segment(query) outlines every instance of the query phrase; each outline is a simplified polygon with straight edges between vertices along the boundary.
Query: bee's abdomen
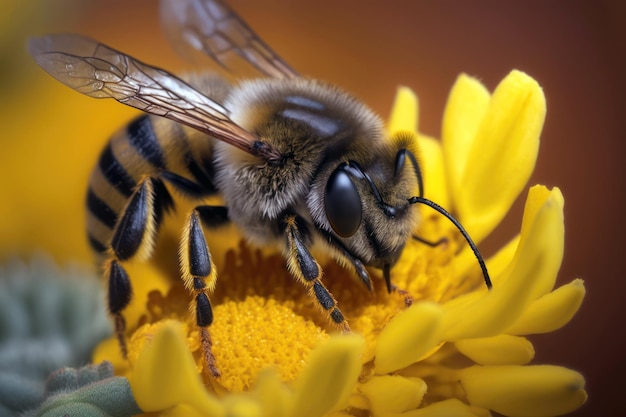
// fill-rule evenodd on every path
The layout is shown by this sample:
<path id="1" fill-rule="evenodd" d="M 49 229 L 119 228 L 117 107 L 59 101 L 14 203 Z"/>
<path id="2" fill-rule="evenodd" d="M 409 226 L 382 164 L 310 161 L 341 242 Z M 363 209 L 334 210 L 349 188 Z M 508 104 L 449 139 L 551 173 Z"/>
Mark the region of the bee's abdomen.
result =
<path id="1" fill-rule="evenodd" d="M 152 175 L 166 168 L 166 160 L 162 140 L 156 135 L 151 116 L 142 116 L 132 122 L 124 129 L 116 133 L 110 140 L 102 151 L 90 178 L 86 201 L 87 207 L 87 229 L 89 243 L 93 250 L 99 253 L 105 252 L 118 218 L 126 203 L 140 179 L 144 176 Z"/>
<path id="2" fill-rule="evenodd" d="M 126 130 L 127 137 L 129 142 L 142 158 L 149 162 L 152 166 L 158 169 L 165 169 L 165 158 L 163 150 L 157 138 L 151 118 L 147 116 L 137 118 L 134 122 L 129 124 Z"/>

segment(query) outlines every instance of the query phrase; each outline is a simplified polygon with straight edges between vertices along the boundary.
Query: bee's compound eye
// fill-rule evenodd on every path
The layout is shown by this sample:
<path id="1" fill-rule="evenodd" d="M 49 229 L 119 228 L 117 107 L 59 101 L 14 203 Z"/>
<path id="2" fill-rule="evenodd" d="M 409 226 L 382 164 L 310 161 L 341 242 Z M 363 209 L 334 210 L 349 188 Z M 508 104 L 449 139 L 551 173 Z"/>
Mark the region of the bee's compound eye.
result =
<path id="1" fill-rule="evenodd" d="M 362 219 L 362 209 L 360 196 L 357 189 L 348 173 L 343 168 L 346 166 L 342 165 L 336 169 L 330 176 L 326 185 L 324 202 L 326 215 L 334 232 L 341 237 L 350 237 L 357 231 Z"/>

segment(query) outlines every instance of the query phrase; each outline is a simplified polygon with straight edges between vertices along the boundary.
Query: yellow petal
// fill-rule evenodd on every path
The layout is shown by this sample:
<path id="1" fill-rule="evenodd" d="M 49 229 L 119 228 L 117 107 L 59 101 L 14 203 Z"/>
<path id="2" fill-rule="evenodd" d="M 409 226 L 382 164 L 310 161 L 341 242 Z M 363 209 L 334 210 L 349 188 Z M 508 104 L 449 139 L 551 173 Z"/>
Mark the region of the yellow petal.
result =
<path id="1" fill-rule="evenodd" d="M 473 407 L 467 405 L 455 398 L 436 402 L 420 409 L 405 412 L 400 414 L 388 415 L 390 417 L 468 417 L 481 417 L 490 415 L 481 412 Z"/>
<path id="2" fill-rule="evenodd" d="M 585 295 L 585 289 L 583 280 L 577 279 L 567 284 L 562 286 L 538 299 L 532 303 L 524 313 L 506 332 L 510 334 L 515 334 L 519 335 L 545 333 L 551 332 L 560 328 L 570 321 L 579 308 Z"/>
<path id="3" fill-rule="evenodd" d="M 463 178 L 477 131 L 487 111 L 491 97 L 489 91 L 476 79 L 462 73 L 457 79 L 449 95 L 444 113 L 442 125 L 442 135 L 443 153 L 446 163 L 446 169 L 450 194 L 455 197 L 463 186 Z"/>
<path id="4" fill-rule="evenodd" d="M 496 254 L 486 260 L 486 264 L 493 286 L 499 285 L 501 276 L 502 278 L 505 272 L 509 267 L 513 259 L 519 245 L 520 235 L 517 235 L 504 246 L 498 250 Z M 473 252 L 467 245 L 453 260 L 453 270 L 456 271 L 456 276 L 466 276 L 472 271 L 480 272 L 480 267 Z"/>
<path id="5" fill-rule="evenodd" d="M 417 361 L 440 342 L 440 328 L 442 312 L 438 304 L 426 302 L 420 302 L 397 314 L 382 330 L 377 340 L 375 355 L 375 373 L 380 374 L 386 374 L 405 367 Z"/>
<path id="6" fill-rule="evenodd" d="M 536 185 L 529 189 L 528 197 L 525 202 L 524 211 L 521 228 L 521 234 L 525 235 L 529 233 L 529 230 L 532 226 L 539 212 L 543 207 L 546 202 L 551 196 L 552 193 L 559 189 L 555 187 L 555 189 L 551 190 L 544 186 Z M 563 197 L 554 195 L 553 198 L 559 198 L 559 203 L 563 206 Z M 558 191 L 559 195 L 560 191 Z"/>
<path id="7" fill-rule="evenodd" d="M 562 262 L 564 251 L 564 220 L 563 216 L 564 200 L 560 189 L 556 187 L 551 190 L 543 186 L 537 185 L 530 188 L 524 210 L 521 231 L 522 238 L 514 259 L 511 265 L 513 269 L 520 269 L 517 264 L 534 267 L 528 269 L 530 274 L 534 272 L 534 276 L 531 281 L 531 292 L 530 297 L 532 301 L 550 292 L 553 288 L 556 280 L 556 276 Z M 525 251 L 532 251 L 530 258 Z"/>
<path id="8" fill-rule="evenodd" d="M 508 335 L 504 334 L 486 338 L 466 339 L 455 342 L 455 345 L 460 352 L 478 364 L 483 365 L 521 365 L 529 363 L 533 358 L 535 353 L 533 346 L 526 338 Z"/>
<path id="9" fill-rule="evenodd" d="M 186 345 L 180 323 L 173 321 L 167 321 L 162 323 L 151 342 L 146 344 L 135 364 L 129 380 L 136 401 L 140 408 L 145 412 L 165 410 L 180 404 L 188 405 L 200 412 L 213 416 L 224 416 L 224 411 L 217 400 L 209 396 L 197 372 L 196 364 Z"/>
<path id="10" fill-rule="evenodd" d="M 185 404 L 181 404 L 160 412 L 158 412 L 158 417 L 206 417 L 205 413 L 195 408 Z"/>
<path id="11" fill-rule="evenodd" d="M 512 71 L 496 88 L 473 141 L 458 187 L 454 192 L 455 204 L 459 218 L 475 241 L 479 242 L 490 233 L 508 212 L 512 204 L 525 186 L 534 168 L 539 146 L 539 138 L 545 118 L 546 106 L 542 89 L 534 79 L 519 71 Z"/>
<path id="12" fill-rule="evenodd" d="M 455 341 L 461 339 L 494 336 L 502 332 L 514 323 L 530 303 L 553 287 L 562 258 L 564 233 L 563 218 L 563 199 L 558 188 L 548 192 L 544 187 L 534 187 L 529 192 L 527 208 L 523 216 L 529 227 L 523 227 L 519 245 L 513 260 L 491 291 L 469 293 L 444 305 L 443 326 L 443 340 Z M 537 210 L 529 208 L 539 206 Z"/>
<path id="13" fill-rule="evenodd" d="M 408 378 L 400 376 L 394 376 L 387 375 L 383 376 L 375 376 L 358 388 L 369 400 L 370 404 L 370 408 L 374 416 L 379 416 L 385 413 L 399 413 L 417 408 L 420 404 L 427 389 L 426 383 L 422 379 L 416 378 Z"/>
<path id="14" fill-rule="evenodd" d="M 263 415 L 275 417 L 286 417 L 290 406 L 291 394 L 286 385 L 281 382 L 277 371 L 272 368 L 266 368 L 258 374 L 252 394 L 261 406 L 263 411 Z"/>
<path id="15" fill-rule="evenodd" d="M 449 201 L 444 163 L 442 149 L 440 142 L 431 137 L 421 134 L 417 137 L 420 150 L 419 160 L 420 168 L 422 172 L 424 184 L 424 196 L 445 208 L 449 207 Z"/>
<path id="16" fill-rule="evenodd" d="M 520 235 L 518 235 L 510 240 L 506 245 L 499 249 L 497 253 L 486 261 L 486 264 L 492 280 L 492 285 L 499 285 L 500 283 L 499 278 L 503 276 L 504 273 L 508 268 L 512 261 L 519 246 L 520 239 Z M 475 256 L 472 256 L 474 264 L 476 264 Z"/>
<path id="17" fill-rule="evenodd" d="M 295 384 L 296 391 L 292 411 L 289 415 L 304 417 L 320 417 L 333 410 L 337 409 L 346 403 L 351 392 L 355 386 L 361 370 L 361 364 L 364 347 L 364 340 L 359 336 L 353 334 L 345 336 L 335 336 L 323 343 L 310 354 L 307 365 L 300 377 Z"/>
<path id="18" fill-rule="evenodd" d="M 250 397 L 242 394 L 234 394 L 226 397 L 223 402 L 226 409 L 226 415 L 229 417 L 263 417 L 263 411 L 259 403 Z"/>
<path id="19" fill-rule="evenodd" d="M 554 416 L 568 413 L 578 408 L 585 402 L 587 397 L 584 387 L 585 382 L 583 377 L 575 371 L 562 367 L 545 365 L 535 366 L 474 366 L 460 371 L 460 381 L 466 393 L 470 404 L 490 409 L 505 416 L 518 417 L 531 417 Z"/>
<path id="20" fill-rule="evenodd" d="M 397 91 L 395 99 L 387 126 L 387 129 L 390 135 L 400 132 L 406 131 L 411 132 L 417 132 L 418 116 L 419 108 L 418 99 L 414 92 L 409 87 L 399 87 Z"/>

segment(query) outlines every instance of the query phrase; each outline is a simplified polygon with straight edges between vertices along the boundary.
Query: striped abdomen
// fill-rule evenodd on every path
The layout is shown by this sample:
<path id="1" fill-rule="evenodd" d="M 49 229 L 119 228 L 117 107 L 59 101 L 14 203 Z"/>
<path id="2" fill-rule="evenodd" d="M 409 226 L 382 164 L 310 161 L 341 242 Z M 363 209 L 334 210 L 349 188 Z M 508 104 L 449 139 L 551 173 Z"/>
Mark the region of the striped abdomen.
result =
<path id="1" fill-rule="evenodd" d="M 139 181 L 146 176 L 154 177 L 158 186 L 155 192 L 160 203 L 160 210 L 157 210 L 158 222 L 164 209 L 171 207 L 172 201 L 168 191 L 163 185 L 162 179 L 179 176 L 189 180 L 199 186 L 207 195 L 216 191 L 212 181 L 212 138 L 165 119 L 146 115 L 136 119 L 112 137 L 103 150 L 91 175 L 87 195 L 87 230 L 89 242 L 93 250 L 100 254 L 105 252 L 109 246 L 117 220 Z"/>

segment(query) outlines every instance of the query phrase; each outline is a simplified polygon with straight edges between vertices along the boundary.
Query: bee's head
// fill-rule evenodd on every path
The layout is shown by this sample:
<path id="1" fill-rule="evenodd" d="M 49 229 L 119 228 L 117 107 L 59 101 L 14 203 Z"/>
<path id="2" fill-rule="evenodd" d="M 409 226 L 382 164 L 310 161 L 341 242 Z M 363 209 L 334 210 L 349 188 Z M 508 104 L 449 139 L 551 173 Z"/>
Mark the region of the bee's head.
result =
<path id="1" fill-rule="evenodd" d="M 390 269 L 397 261 L 407 241 L 415 231 L 420 218 L 414 204 L 419 203 L 430 207 L 448 219 L 461 233 L 472 249 L 481 267 L 487 288 L 491 288 L 491 283 L 485 264 L 476 246 L 463 226 L 449 213 L 439 205 L 423 197 L 423 182 L 413 135 L 402 134 L 393 138 L 391 146 L 378 153 L 371 153 L 369 158 L 362 158 L 362 164 L 351 158 L 327 169 L 326 180 L 323 191 L 323 204 L 318 202 L 316 212 L 312 211 L 316 224 L 325 236 L 327 242 L 339 260 L 356 259 L 366 265 L 382 269 L 388 289 L 391 290 Z"/>
<path id="2" fill-rule="evenodd" d="M 415 154 L 413 137 L 404 135 L 393 140 L 390 145 L 376 152 L 370 149 L 370 155 L 356 155 L 354 159 L 348 159 L 326 168 L 317 194 L 321 197 L 313 214 L 314 219 L 318 227 L 326 236 L 327 242 L 339 260 L 348 257 L 356 258 L 365 265 L 381 268 L 387 274 L 399 257 L 406 242 L 414 231 L 419 219 L 417 210 L 412 206 L 411 198 L 421 194 L 422 182 L 418 163 Z"/>

